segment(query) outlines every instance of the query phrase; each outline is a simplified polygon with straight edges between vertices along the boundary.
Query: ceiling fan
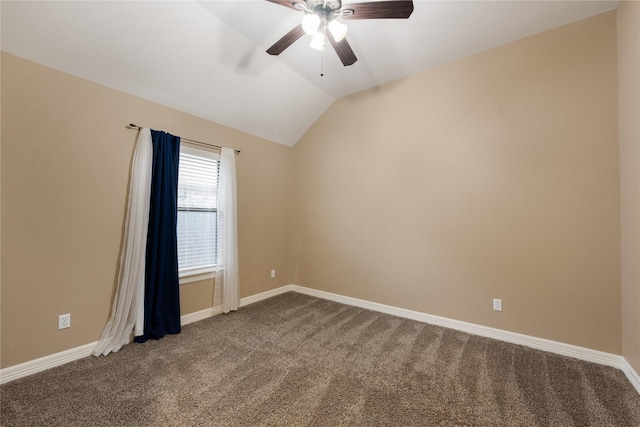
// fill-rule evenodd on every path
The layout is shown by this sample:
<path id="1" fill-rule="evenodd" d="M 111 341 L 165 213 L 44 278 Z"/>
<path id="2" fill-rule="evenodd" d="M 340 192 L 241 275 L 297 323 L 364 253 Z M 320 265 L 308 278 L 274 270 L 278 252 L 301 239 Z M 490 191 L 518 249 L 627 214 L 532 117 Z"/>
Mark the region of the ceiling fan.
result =
<path id="1" fill-rule="evenodd" d="M 336 18 L 347 20 L 362 19 L 408 19 L 414 9 L 412 0 L 395 0 L 351 3 L 343 5 L 341 0 L 266 0 L 305 13 L 301 23 L 295 27 L 269 48 L 266 53 L 277 56 L 305 34 L 313 35 L 310 47 L 323 51 L 327 38 L 345 67 L 356 62 L 357 58 L 345 37 L 348 27 Z"/>

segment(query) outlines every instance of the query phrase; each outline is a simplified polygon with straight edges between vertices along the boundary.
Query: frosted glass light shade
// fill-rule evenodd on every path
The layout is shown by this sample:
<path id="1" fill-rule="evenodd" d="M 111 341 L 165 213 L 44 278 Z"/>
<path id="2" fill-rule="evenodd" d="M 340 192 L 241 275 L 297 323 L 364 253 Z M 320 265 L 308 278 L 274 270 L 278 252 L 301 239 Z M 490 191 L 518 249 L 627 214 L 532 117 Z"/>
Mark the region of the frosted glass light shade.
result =
<path id="1" fill-rule="evenodd" d="M 346 25 L 334 19 L 329 23 L 328 27 L 336 42 L 340 42 L 345 36 L 347 32 L 348 28 Z"/>
<path id="2" fill-rule="evenodd" d="M 316 32 L 318 33 L 315 33 L 309 46 L 314 49 L 319 50 L 324 50 L 325 41 L 325 37 L 324 33 L 320 32 Z"/>
<path id="3" fill-rule="evenodd" d="M 306 34 L 310 35 L 314 35 L 317 31 L 320 24 L 320 17 L 314 14 L 305 14 L 302 20 L 302 27 Z"/>

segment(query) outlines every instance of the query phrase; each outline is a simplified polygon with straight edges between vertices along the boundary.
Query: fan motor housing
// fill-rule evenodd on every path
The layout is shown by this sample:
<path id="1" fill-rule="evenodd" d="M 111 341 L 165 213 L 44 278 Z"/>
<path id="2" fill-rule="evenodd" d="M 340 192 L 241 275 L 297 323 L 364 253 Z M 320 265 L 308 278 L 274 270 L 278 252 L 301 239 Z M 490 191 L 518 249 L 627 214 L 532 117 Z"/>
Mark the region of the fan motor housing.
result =
<path id="1" fill-rule="evenodd" d="M 331 12 L 337 12 L 341 9 L 342 5 L 341 0 L 306 0 L 306 4 L 310 10 L 315 10 L 319 9 Z"/>

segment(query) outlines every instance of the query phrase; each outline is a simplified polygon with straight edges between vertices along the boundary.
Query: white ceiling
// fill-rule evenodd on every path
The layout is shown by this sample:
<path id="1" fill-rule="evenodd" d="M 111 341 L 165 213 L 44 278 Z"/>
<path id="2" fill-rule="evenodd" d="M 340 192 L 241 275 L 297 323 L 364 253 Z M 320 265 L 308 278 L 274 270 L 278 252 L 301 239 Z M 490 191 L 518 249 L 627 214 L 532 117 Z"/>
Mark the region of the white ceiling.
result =
<path id="1" fill-rule="evenodd" d="M 291 147 L 337 98 L 391 81 L 437 65 L 616 8 L 618 1 L 414 1 L 415 10 L 409 20 L 349 20 L 347 38 L 358 59 L 353 66 L 343 67 L 330 45 L 323 54 L 308 47 L 309 40 L 304 36 L 279 56 L 270 56 L 264 51 L 300 21 L 303 13 L 263 0 L 207 1 L 1 1 L 1 46 L 2 50 L 62 71 Z M 145 126 L 161 128 L 161 123 L 139 123 Z M 324 74 L 321 78 L 321 56 Z"/>

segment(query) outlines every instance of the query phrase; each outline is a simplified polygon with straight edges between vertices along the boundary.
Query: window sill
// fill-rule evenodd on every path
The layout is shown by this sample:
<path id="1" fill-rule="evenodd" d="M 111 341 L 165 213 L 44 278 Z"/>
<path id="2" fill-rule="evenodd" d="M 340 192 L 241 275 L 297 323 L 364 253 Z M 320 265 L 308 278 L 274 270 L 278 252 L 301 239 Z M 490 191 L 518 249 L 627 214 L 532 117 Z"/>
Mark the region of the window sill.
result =
<path id="1" fill-rule="evenodd" d="M 212 279 L 215 278 L 215 271 L 202 271 L 196 272 L 186 273 L 179 277 L 179 284 L 181 285 L 194 282 Z"/>

